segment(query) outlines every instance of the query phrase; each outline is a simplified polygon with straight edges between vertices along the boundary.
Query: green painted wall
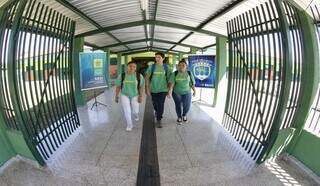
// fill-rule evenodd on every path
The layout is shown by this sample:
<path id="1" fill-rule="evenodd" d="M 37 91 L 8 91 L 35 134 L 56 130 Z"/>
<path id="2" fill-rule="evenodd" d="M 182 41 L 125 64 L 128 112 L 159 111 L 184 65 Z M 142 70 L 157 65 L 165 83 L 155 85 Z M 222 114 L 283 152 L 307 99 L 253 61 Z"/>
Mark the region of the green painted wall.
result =
<path id="1" fill-rule="evenodd" d="M 29 149 L 21 132 L 17 131 L 9 131 L 8 129 L 7 134 L 8 138 L 11 143 L 16 155 L 17 154 L 30 159 L 37 161 L 36 160 Z"/>
<path id="2" fill-rule="evenodd" d="M 1 117 L 0 120 L 0 152 L 0 166 L 1 166 L 7 161 L 15 155 L 15 153 L 11 146 L 11 145 L 8 140 L 6 134 L 4 127 L 4 123 L 1 121 Z"/>
<path id="3" fill-rule="evenodd" d="M 1 148 L 0 153 L 0 166 L 1 166 L 7 161 L 14 156 L 14 154 L 10 148 L 9 150 L 7 146 L 6 148 L 6 144 L 5 139 L 4 140 L 2 135 L 0 138 L 0 144 Z"/>
<path id="4" fill-rule="evenodd" d="M 315 173 L 319 176 L 320 176 L 320 138 L 304 130 L 303 130 L 298 141 L 295 146 L 295 147 L 292 152 L 291 155 L 295 157 L 308 167 Z"/>
<path id="5" fill-rule="evenodd" d="M 3 121 L 1 116 L 0 118 L 0 166 L 1 166 L 7 161 L 11 158 L 17 155 L 21 155 L 21 156 L 32 160 L 36 160 L 29 149 L 21 132 L 7 129 L 4 122 Z"/>
<path id="6" fill-rule="evenodd" d="M 286 129 L 280 130 L 278 134 L 277 138 L 272 148 L 267 156 L 267 159 L 276 157 L 287 150 L 288 146 L 288 145 L 291 141 L 294 135 L 296 130 L 293 128 L 288 128 Z"/>

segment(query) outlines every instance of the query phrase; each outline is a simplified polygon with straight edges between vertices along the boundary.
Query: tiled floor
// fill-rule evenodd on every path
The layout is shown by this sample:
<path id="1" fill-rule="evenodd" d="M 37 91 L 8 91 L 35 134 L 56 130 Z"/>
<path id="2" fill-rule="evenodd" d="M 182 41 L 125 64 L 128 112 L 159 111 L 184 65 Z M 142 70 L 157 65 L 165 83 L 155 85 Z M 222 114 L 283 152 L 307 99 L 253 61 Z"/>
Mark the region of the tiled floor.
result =
<path id="1" fill-rule="evenodd" d="M 180 126 L 172 123 L 176 117 L 172 103 L 168 100 L 166 115 L 168 119 L 165 123 L 163 129 L 157 130 L 157 135 L 160 173 L 162 185 L 246 185 L 286 185 L 291 186 L 300 185 L 317 185 L 301 172 L 295 170 L 284 161 L 271 162 L 258 166 L 254 163 L 251 160 L 234 142 L 232 137 L 217 123 L 202 110 L 197 106 L 193 105 L 189 118 L 190 122 Z"/>
<path id="2" fill-rule="evenodd" d="M 125 131 L 125 124 L 120 105 L 113 102 L 113 95 L 110 91 L 104 94 L 99 96 L 99 101 L 108 104 L 108 108 L 100 106 L 91 111 L 92 101 L 88 103 L 88 107 L 79 108 L 79 115 L 81 122 L 81 126 L 77 132 L 54 154 L 48 163 L 47 167 L 39 169 L 22 162 L 17 162 L 6 170 L 0 177 L 0 185 L 19 185 L 23 186 L 48 185 L 70 185 L 74 186 L 83 185 L 135 185 L 139 159 L 139 152 L 141 139 L 142 119 L 138 122 L 135 123 L 135 128 L 129 133 Z M 142 104 L 140 114 L 142 118 L 144 111 L 144 104 Z"/>
<path id="3" fill-rule="evenodd" d="M 89 108 L 83 107 L 79 109 L 79 113 L 81 121 L 81 128 L 53 155 L 46 168 L 38 168 L 21 161 L 14 163 L 0 174 L 0 185 L 36 186 L 41 185 L 70 185 L 74 186 L 83 185 L 135 185 L 136 181 L 138 166 L 142 124 L 142 119 L 137 123 L 133 131 L 129 133 L 125 131 L 125 125 L 120 106 L 112 101 L 112 92 L 107 92 L 99 97 L 100 101 L 108 104 L 109 108 L 100 107 L 94 111 L 90 110 L 92 102 L 87 103 Z M 172 100 L 167 100 L 163 129 L 157 129 L 158 154 L 161 180 L 161 185 L 281 185 L 316 185 L 303 174 L 289 166 L 283 161 L 265 164 L 260 166 L 255 165 L 237 146 L 223 128 L 197 106 L 193 105 L 189 123 L 181 126 L 175 124 L 176 119 Z M 144 104 L 141 104 L 141 119 L 143 114 Z"/>

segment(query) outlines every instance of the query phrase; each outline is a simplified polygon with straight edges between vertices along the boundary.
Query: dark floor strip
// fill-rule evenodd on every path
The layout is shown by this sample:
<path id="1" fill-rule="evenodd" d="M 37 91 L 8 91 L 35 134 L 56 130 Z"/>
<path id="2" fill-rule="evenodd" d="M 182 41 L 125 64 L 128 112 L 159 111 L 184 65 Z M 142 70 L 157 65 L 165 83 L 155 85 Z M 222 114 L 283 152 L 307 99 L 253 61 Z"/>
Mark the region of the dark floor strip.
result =
<path id="1" fill-rule="evenodd" d="M 137 185 L 140 186 L 160 186 L 160 177 L 158 159 L 157 151 L 156 132 L 154 122 L 153 108 L 152 104 L 151 97 L 147 97 L 144 116 L 142 134 L 140 150 L 139 164 L 137 180 Z"/>

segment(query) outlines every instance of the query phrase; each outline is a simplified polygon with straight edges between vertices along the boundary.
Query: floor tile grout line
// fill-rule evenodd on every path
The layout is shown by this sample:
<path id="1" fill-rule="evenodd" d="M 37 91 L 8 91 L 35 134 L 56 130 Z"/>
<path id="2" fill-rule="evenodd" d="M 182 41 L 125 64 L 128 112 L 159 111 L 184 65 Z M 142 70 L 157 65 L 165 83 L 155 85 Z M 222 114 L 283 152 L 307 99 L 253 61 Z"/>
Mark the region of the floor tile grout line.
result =
<path id="1" fill-rule="evenodd" d="M 180 133 L 178 129 L 178 126 L 176 126 L 176 130 L 178 135 L 180 139 L 186 154 L 191 165 L 191 167 L 195 167 L 192 162 L 189 154 L 187 150 L 186 146 Z"/>
<path id="2" fill-rule="evenodd" d="M 121 116 L 118 120 L 116 125 L 114 125 L 113 129 L 111 134 L 107 140 L 107 141 L 101 153 L 100 154 L 98 159 L 96 163 L 96 165 L 97 167 L 99 163 L 103 154 L 109 143 L 117 128 L 118 124 L 118 122 L 119 124 L 121 120 Z"/>

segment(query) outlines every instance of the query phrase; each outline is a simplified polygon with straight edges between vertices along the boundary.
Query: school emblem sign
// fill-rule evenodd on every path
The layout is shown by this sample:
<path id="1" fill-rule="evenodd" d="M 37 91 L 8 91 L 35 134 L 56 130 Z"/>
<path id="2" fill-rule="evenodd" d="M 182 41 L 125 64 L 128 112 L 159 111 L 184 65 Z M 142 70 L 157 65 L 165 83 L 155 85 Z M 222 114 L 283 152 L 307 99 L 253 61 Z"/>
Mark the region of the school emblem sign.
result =
<path id="1" fill-rule="evenodd" d="M 189 68 L 192 72 L 195 78 L 196 83 L 195 85 L 196 87 L 213 88 L 215 87 L 215 56 L 205 55 L 193 55 L 188 57 L 189 64 Z"/>

